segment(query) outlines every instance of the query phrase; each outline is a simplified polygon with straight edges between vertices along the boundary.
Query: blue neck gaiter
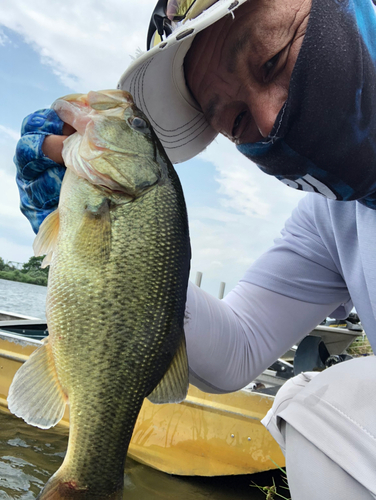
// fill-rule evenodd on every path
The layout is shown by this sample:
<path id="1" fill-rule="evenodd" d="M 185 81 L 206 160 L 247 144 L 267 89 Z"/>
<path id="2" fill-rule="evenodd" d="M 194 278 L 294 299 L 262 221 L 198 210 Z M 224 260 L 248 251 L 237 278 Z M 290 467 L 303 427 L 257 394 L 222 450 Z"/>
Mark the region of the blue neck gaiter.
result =
<path id="1" fill-rule="evenodd" d="M 356 200 L 370 208 L 376 209 L 376 10 L 371 0 L 313 0 L 307 31 L 291 77 L 288 99 L 279 114 L 269 137 L 263 142 L 237 145 L 238 150 L 254 162 L 266 173 L 274 176 L 286 184 L 297 189 L 319 193 L 331 199 L 344 200 Z"/>

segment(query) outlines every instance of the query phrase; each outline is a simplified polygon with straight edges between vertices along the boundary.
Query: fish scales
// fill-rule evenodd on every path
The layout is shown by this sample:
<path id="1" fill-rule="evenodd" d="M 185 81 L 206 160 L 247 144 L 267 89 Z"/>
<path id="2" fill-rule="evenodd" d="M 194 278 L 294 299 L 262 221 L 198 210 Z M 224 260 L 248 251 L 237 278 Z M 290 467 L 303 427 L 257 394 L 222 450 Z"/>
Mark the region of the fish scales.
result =
<path id="1" fill-rule="evenodd" d="M 124 464 L 129 443 L 143 399 L 153 391 L 170 369 L 171 379 L 181 378 L 175 400 L 182 400 L 188 383 L 183 324 L 190 255 L 188 228 L 184 198 L 178 178 L 171 164 L 166 158 L 154 135 L 151 131 L 147 136 L 147 145 L 153 140 L 154 162 L 158 167 L 158 182 L 146 184 L 136 193 L 132 192 L 130 201 L 128 185 L 124 201 L 122 193 L 92 183 L 69 168 L 64 178 L 59 205 L 59 225 L 50 269 L 47 302 L 47 315 L 49 331 L 48 349 L 51 349 L 57 380 L 70 407 L 70 430 L 67 454 L 62 465 L 38 498 L 42 499 L 67 498 L 113 499 L 122 498 Z M 153 397 L 155 403 L 173 399 L 174 383 L 170 383 Z M 144 117 L 131 104 L 133 114 Z M 10 396 L 11 410 L 15 396 Z"/>
<path id="2" fill-rule="evenodd" d="M 161 201 L 164 206 L 161 215 L 165 212 L 172 220 L 174 204 L 170 208 L 171 192 L 164 186 L 148 192 L 139 200 L 116 209 L 113 224 L 111 253 L 109 261 L 103 268 L 94 263 L 77 261 L 76 254 L 69 245 L 52 267 L 52 291 L 55 279 L 58 284 L 64 283 L 64 288 L 53 294 L 51 307 L 48 297 L 47 313 L 56 348 L 56 365 L 59 379 L 63 387 L 74 387 L 88 381 L 88 391 L 69 392 L 72 420 L 71 434 L 78 452 L 72 452 L 72 464 L 84 464 L 82 457 L 88 453 L 75 432 L 89 420 L 92 435 L 87 442 L 95 444 L 98 455 L 107 456 L 113 440 L 118 440 L 122 454 L 125 446 L 119 438 L 119 428 L 112 428 L 115 434 L 113 438 L 105 433 L 104 443 L 98 442 L 98 434 L 103 434 L 103 419 L 107 420 L 106 425 L 115 426 L 118 419 L 122 428 L 124 420 L 130 423 L 124 439 L 129 441 L 138 411 L 134 412 L 132 418 L 127 416 L 128 408 L 138 408 L 143 399 L 159 380 L 166 369 L 177 347 L 178 334 L 171 337 L 171 348 L 164 345 L 166 322 L 174 323 L 175 308 L 182 310 L 184 305 L 177 297 L 184 297 L 184 293 L 176 293 L 176 284 L 174 264 L 184 257 L 185 250 L 177 234 L 172 230 L 174 223 L 161 230 L 156 230 L 154 226 L 159 226 L 154 207 Z M 62 302 L 66 303 L 71 300 L 72 311 L 68 317 L 59 306 Z M 100 476 L 104 473 L 102 461 L 96 457 L 93 465 Z M 81 330 L 88 355 L 81 359 L 82 337 L 75 332 Z M 126 393 L 122 412 L 118 401 L 125 387 L 133 400 Z M 151 264 L 156 260 L 164 269 L 162 282 L 157 267 Z M 109 398 L 115 408 L 104 404 L 107 395 L 112 393 L 119 396 Z M 113 462 L 109 460 L 110 468 L 106 476 L 113 472 L 118 481 L 118 471 L 113 471 Z M 75 228 L 70 222 L 68 212 L 67 223 L 74 235 Z M 77 364 L 69 363 L 69 370 L 66 362 L 77 356 Z M 162 358 L 157 366 L 153 366 L 155 357 Z M 92 371 L 100 359 L 99 371 Z M 128 237 L 134 231 L 140 236 L 133 238 Z M 77 280 L 78 272 L 82 274 L 83 287 L 81 280 Z M 156 372 L 153 378 L 149 372 L 152 368 Z M 175 323 L 172 327 L 178 330 L 181 326 Z M 102 409 L 104 415 L 98 414 L 98 408 Z M 68 242 L 74 240 L 63 235 Z M 102 297 L 106 297 L 106 302 L 102 304 Z M 110 423 L 112 413 L 115 421 Z M 166 308 L 166 293 L 169 300 Z M 118 465 L 123 471 L 123 462 Z M 88 259 L 83 253 L 82 260 Z"/>

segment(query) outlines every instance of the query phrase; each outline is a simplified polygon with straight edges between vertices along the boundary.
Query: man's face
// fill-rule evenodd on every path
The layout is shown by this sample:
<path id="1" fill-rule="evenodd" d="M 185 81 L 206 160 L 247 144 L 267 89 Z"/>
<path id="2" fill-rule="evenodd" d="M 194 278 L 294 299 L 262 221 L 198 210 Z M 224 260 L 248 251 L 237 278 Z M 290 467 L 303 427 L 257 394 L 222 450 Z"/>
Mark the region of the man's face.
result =
<path id="1" fill-rule="evenodd" d="M 235 20 L 229 15 L 197 35 L 185 59 L 185 73 L 188 85 L 193 95 L 200 105 L 206 117 L 214 129 L 223 134 L 236 143 L 257 142 L 268 136 L 271 131 L 277 116 L 287 98 L 291 75 L 306 31 L 312 0 L 248 0 L 235 11 Z"/>

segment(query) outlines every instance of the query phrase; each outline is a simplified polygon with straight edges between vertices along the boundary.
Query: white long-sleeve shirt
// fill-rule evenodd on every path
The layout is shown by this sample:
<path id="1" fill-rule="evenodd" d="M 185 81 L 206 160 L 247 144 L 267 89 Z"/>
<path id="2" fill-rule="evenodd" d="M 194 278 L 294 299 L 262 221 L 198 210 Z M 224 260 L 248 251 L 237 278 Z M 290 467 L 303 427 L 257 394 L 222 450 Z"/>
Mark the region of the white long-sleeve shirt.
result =
<path id="1" fill-rule="evenodd" d="M 356 202 L 343 202 L 328 200 L 318 195 L 308 194 L 299 204 L 286 224 L 281 236 L 270 249 L 253 264 L 239 283 L 223 300 L 218 300 L 190 283 L 187 301 L 187 318 L 185 327 L 191 383 L 208 392 L 224 392 L 236 390 L 246 385 L 293 345 L 307 334 L 327 316 L 342 318 L 347 316 L 354 304 L 371 343 L 376 348 L 376 212 Z"/>

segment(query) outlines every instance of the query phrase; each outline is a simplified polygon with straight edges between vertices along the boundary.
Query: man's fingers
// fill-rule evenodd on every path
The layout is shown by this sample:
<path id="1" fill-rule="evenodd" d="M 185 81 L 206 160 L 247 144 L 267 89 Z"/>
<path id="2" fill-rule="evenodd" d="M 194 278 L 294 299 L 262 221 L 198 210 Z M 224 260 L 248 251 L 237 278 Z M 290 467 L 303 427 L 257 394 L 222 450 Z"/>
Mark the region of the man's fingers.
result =
<path id="1" fill-rule="evenodd" d="M 64 161 L 62 156 L 63 144 L 64 140 L 69 136 L 67 135 L 47 135 L 43 142 L 42 151 L 46 156 L 55 162 L 63 165 Z"/>
<path id="2" fill-rule="evenodd" d="M 44 154 L 46 156 L 57 163 L 64 165 L 64 161 L 62 156 L 63 144 L 64 140 L 70 135 L 71 135 L 77 131 L 73 127 L 66 123 L 64 123 L 62 131 L 64 135 L 49 135 L 44 139 L 42 147 L 42 151 Z"/>
<path id="3" fill-rule="evenodd" d="M 71 135 L 77 131 L 70 125 L 66 123 L 65 122 L 62 130 L 63 134 L 63 135 L 67 136 Z"/>

